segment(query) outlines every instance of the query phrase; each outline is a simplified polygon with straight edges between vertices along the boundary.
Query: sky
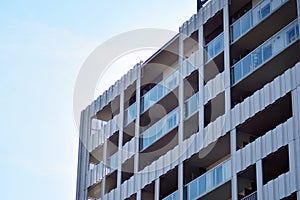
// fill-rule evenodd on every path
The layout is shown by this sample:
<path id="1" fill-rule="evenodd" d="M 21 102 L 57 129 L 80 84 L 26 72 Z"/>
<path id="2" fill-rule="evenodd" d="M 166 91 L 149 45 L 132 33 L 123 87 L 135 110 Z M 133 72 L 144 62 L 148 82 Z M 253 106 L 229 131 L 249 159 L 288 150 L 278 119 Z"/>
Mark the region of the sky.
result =
<path id="1" fill-rule="evenodd" d="M 76 78 L 83 63 L 94 49 L 102 43 L 114 36 L 130 30 L 145 28 L 161 28 L 175 31 L 196 12 L 196 0 L 131 0 L 127 1 L 121 0 L 110 1 L 98 0 L 58 0 L 47 1 L 41 0 L 0 0 L 0 123 L 1 127 L 0 136 L 0 199 L 8 200 L 12 199 L 33 200 L 37 199 L 50 200 L 75 200 L 78 144 L 78 131 L 74 122 L 73 111 L 73 94 Z M 128 56 L 114 65 L 116 71 L 125 72 L 138 62 L 145 59 L 145 53 Z M 115 82 L 114 71 L 108 71 L 105 78 Z M 107 89 L 107 85 L 101 84 L 96 92 L 100 93 Z"/>

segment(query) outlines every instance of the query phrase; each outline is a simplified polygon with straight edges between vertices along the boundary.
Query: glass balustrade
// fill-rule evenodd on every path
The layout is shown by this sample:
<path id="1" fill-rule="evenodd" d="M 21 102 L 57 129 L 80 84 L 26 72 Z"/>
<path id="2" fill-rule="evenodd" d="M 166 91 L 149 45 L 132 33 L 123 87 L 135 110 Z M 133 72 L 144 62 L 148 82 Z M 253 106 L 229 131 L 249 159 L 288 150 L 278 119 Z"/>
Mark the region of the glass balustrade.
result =
<path id="1" fill-rule="evenodd" d="M 231 179 L 231 160 L 229 159 L 224 162 L 216 167 L 197 178 L 185 186 L 187 194 L 187 199 L 190 200 L 196 199 L 203 195 L 207 193 L 224 183 Z"/>
<path id="2" fill-rule="evenodd" d="M 109 168 L 109 173 L 110 173 L 117 169 L 118 167 L 118 152 L 117 152 L 112 155 L 111 156 L 108 160 L 107 164 L 107 168 Z"/>
<path id="3" fill-rule="evenodd" d="M 125 126 L 129 124 L 131 122 L 136 118 L 136 102 L 134 103 L 128 107 L 125 111 L 125 117 L 124 115 L 125 119 Z"/>
<path id="4" fill-rule="evenodd" d="M 299 39 L 299 32 L 297 20 L 295 20 L 276 34 L 253 51 L 235 64 L 233 66 L 231 70 L 232 75 L 232 84 L 236 83 L 249 74 L 257 68 L 272 58 L 283 50 L 289 46 L 294 42 Z"/>
<path id="5" fill-rule="evenodd" d="M 178 69 L 170 75 L 165 79 L 159 83 L 145 94 L 141 99 L 141 111 L 139 112 L 143 113 L 145 111 L 161 99 L 175 88 L 178 86 L 179 81 L 178 76 L 179 78 L 178 70 Z"/>
<path id="6" fill-rule="evenodd" d="M 199 102 L 199 93 L 197 93 L 195 94 L 186 101 L 185 108 L 185 117 L 187 118 L 193 114 L 198 110 Z"/>
<path id="7" fill-rule="evenodd" d="M 166 116 L 157 122 L 152 126 L 143 132 L 141 141 L 140 142 L 140 148 L 141 152 L 143 150 L 152 144 L 163 136 L 177 126 L 178 126 L 179 120 L 179 109 L 177 108 L 171 112 Z"/>
<path id="8" fill-rule="evenodd" d="M 210 61 L 212 59 L 224 50 L 224 36 L 223 31 L 222 33 L 217 36 L 217 37 L 207 44 L 206 48 L 205 48 L 207 53 L 206 56 L 207 54 L 206 58 L 206 62 Z"/>
<path id="9" fill-rule="evenodd" d="M 179 199 L 178 196 L 178 191 L 175 191 L 175 192 L 169 195 L 162 200 L 178 200 Z"/>
<path id="10" fill-rule="evenodd" d="M 259 23 L 266 18 L 279 7 L 289 0 L 264 0 L 260 2 L 260 3 L 250 10 L 240 18 L 231 25 L 231 42 L 235 41 Z"/>

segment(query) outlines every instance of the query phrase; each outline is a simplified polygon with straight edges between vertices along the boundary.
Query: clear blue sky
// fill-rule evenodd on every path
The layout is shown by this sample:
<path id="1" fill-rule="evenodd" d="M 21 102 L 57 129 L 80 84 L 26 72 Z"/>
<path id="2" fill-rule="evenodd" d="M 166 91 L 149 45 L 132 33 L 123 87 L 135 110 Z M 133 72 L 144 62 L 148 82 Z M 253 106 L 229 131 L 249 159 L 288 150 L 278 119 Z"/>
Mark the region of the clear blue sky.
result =
<path id="1" fill-rule="evenodd" d="M 0 118 L 1 131 L 0 144 L 0 199 L 8 200 L 12 199 L 33 200 L 37 199 L 50 200 L 75 200 L 76 181 L 78 134 L 73 119 L 72 102 L 73 93 L 76 77 L 82 64 L 89 54 L 100 44 L 114 35 L 127 31 L 139 28 L 162 28 L 177 31 L 179 26 L 196 12 L 196 0 L 127 0 L 108 1 L 100 0 L 63 0 L 44 1 L 40 0 L 0 0 L 0 107 L 1 111 Z M 135 63 L 141 59 L 131 61 Z"/>

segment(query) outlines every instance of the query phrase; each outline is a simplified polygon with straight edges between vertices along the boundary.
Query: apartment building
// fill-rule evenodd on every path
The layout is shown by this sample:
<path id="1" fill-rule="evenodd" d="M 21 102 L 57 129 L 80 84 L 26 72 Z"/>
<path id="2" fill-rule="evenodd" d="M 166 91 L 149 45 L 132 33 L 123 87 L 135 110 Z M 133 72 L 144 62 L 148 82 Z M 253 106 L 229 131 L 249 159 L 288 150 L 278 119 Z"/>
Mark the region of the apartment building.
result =
<path id="1" fill-rule="evenodd" d="M 81 115 L 77 189 L 77 200 L 97 199 L 106 200 L 118 199 L 137 200 L 229 200 L 279 200 L 300 199 L 300 57 L 299 26 L 300 0 L 211 0 L 200 6 L 197 12 L 179 28 L 179 33 L 146 61 L 138 64 L 86 108 Z"/>

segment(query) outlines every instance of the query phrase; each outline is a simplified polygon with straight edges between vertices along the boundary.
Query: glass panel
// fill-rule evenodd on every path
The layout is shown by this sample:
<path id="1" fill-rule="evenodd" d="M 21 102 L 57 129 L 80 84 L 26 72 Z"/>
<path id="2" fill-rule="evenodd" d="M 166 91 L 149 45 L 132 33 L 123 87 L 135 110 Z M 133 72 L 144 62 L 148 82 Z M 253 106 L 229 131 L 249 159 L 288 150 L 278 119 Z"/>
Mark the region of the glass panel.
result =
<path id="1" fill-rule="evenodd" d="M 232 27 L 232 33 L 233 35 L 232 36 L 234 42 L 241 34 L 240 29 L 240 21 L 238 21 L 234 23 Z"/>
<path id="2" fill-rule="evenodd" d="M 210 60 L 220 53 L 221 52 L 223 51 L 224 47 L 224 36 L 222 32 L 221 34 L 220 34 L 214 39 L 208 43 L 206 47 L 207 55 L 206 62 Z"/>
<path id="3" fill-rule="evenodd" d="M 251 12 L 248 12 L 248 13 L 244 15 L 241 19 L 241 30 L 242 28 L 241 32 L 244 33 L 249 30 L 252 26 L 252 16 Z"/>
<path id="4" fill-rule="evenodd" d="M 270 4 L 268 4 L 264 6 L 261 10 L 261 16 L 260 14 L 261 19 L 265 18 L 271 11 Z"/>
<path id="5" fill-rule="evenodd" d="M 244 59 L 243 57 L 242 63 L 243 69 L 243 76 L 247 75 L 251 70 L 252 68 L 251 55 L 247 55 Z"/>
<path id="6" fill-rule="evenodd" d="M 234 76 L 234 82 L 235 82 L 239 81 L 242 77 L 242 69 L 241 62 L 239 62 L 234 66 L 233 70 Z"/>
<path id="7" fill-rule="evenodd" d="M 252 58 L 253 68 L 255 68 L 259 66 L 262 62 L 262 59 L 261 48 L 259 48 L 255 50 L 252 54 Z"/>
<path id="8" fill-rule="evenodd" d="M 263 60 L 265 61 L 269 59 L 272 55 L 272 45 L 270 42 L 269 44 L 265 44 L 263 47 Z"/>

